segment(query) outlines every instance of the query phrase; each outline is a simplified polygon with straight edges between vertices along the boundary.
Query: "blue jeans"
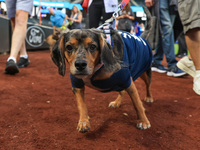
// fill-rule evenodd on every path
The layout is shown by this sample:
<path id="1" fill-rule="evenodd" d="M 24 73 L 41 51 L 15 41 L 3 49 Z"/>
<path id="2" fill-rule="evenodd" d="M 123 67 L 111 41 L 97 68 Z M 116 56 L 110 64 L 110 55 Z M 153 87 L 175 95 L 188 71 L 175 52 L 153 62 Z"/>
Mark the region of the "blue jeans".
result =
<path id="1" fill-rule="evenodd" d="M 170 0 L 160 0 L 160 20 L 162 32 L 162 35 L 160 36 L 158 45 L 156 49 L 155 50 L 153 61 L 156 64 L 161 64 L 162 61 L 165 53 L 168 65 L 168 67 L 175 66 L 177 62 L 174 51 L 174 36 L 173 25 L 175 20 L 176 14 L 174 10 L 169 6 Z"/>

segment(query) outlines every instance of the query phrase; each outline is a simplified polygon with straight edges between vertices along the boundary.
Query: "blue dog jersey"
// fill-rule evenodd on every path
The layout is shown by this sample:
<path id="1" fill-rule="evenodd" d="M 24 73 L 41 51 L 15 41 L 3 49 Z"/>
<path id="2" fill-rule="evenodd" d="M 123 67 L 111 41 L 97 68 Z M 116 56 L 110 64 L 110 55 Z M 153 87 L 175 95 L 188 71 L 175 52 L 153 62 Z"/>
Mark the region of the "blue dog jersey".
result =
<path id="1" fill-rule="evenodd" d="M 96 72 L 94 74 L 90 80 L 91 80 L 91 84 L 97 88 L 101 89 L 103 92 L 114 91 L 121 91 L 129 87 L 131 83 L 131 77 L 130 79 L 131 76 L 134 82 L 142 73 L 143 73 L 150 67 L 152 60 L 152 51 L 149 45 L 143 38 L 139 37 L 127 32 L 118 31 L 118 32 L 121 36 L 123 43 L 123 47 L 124 47 L 122 63 L 121 65 L 122 67 L 119 71 L 115 72 L 110 78 L 103 80 L 93 80 L 93 79 L 97 73 L 98 74 L 99 70 Z M 82 88 L 84 85 L 84 81 L 83 83 L 82 79 L 78 79 L 72 75 L 70 75 L 71 79 L 72 87 L 77 88 Z"/>

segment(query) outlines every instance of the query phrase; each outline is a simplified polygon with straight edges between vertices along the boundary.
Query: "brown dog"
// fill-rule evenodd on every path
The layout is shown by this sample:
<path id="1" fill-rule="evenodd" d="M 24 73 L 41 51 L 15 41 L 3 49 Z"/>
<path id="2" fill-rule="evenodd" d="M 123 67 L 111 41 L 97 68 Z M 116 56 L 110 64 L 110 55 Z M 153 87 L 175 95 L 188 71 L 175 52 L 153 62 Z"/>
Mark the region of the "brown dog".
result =
<path id="1" fill-rule="evenodd" d="M 113 43 L 110 44 L 106 41 L 104 32 L 102 30 L 92 29 L 86 29 L 80 30 L 76 29 L 63 34 L 61 38 L 57 41 L 52 50 L 51 55 L 53 61 L 57 66 L 61 75 L 65 76 L 65 60 L 69 63 L 70 69 L 72 88 L 76 98 L 80 117 L 77 129 L 80 132 L 86 132 L 91 128 L 87 109 L 84 98 L 84 85 L 85 85 L 103 92 L 116 91 L 120 91 L 117 99 L 109 104 L 109 107 L 119 107 L 126 91 L 130 97 L 137 113 L 137 127 L 140 129 L 146 129 L 151 127 L 150 123 L 146 116 L 144 107 L 143 106 L 134 82 L 139 76 L 143 79 L 146 84 L 146 88 L 147 94 L 145 99 L 148 103 L 153 101 L 150 89 L 151 77 L 151 69 L 150 69 L 152 58 L 152 50 L 146 41 L 142 38 L 138 37 L 126 32 L 118 32 L 114 30 L 111 31 L 112 39 Z M 146 32 L 144 35 L 148 35 Z"/>
<path id="2" fill-rule="evenodd" d="M 64 30 L 59 29 L 61 28 L 55 28 L 57 29 L 53 30 L 53 34 L 50 35 L 46 38 L 45 43 L 46 41 L 49 45 L 50 52 L 51 50 L 52 52 L 52 49 L 56 42 L 60 37 L 63 33 L 65 33 L 69 31 L 69 29 L 67 28 Z"/>

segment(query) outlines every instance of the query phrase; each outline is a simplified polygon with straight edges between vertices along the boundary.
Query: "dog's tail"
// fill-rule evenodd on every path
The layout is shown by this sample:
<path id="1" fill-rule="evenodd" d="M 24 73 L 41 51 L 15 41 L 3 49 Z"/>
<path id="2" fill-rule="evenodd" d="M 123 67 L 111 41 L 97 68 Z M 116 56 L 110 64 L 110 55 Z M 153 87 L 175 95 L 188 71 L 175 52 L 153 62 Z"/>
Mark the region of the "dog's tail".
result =
<path id="1" fill-rule="evenodd" d="M 150 33 L 153 29 L 151 28 L 153 28 L 153 24 L 152 17 L 147 7 L 143 6 L 142 6 L 146 15 L 147 19 L 147 24 L 146 22 L 145 30 L 141 35 L 141 37 L 148 41 L 148 39 L 150 35 Z"/>

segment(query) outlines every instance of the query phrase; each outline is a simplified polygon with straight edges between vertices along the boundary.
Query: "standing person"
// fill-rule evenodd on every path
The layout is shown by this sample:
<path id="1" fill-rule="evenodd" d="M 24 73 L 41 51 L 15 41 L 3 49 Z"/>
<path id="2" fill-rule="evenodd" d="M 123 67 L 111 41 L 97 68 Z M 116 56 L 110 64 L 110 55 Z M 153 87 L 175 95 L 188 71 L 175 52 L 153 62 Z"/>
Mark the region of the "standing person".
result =
<path id="1" fill-rule="evenodd" d="M 134 13 L 132 11 L 130 7 L 131 6 L 130 1 L 125 7 L 124 9 L 119 12 L 119 17 L 115 18 L 118 20 L 118 23 L 116 23 L 117 29 L 120 30 L 128 32 L 133 32 L 132 30 L 133 26 L 133 22 L 135 19 Z"/>
<path id="2" fill-rule="evenodd" d="M 179 77 L 185 75 L 186 73 L 179 69 L 176 65 L 177 62 L 174 51 L 174 39 L 173 26 L 177 12 L 175 11 L 176 5 L 172 2 L 176 2 L 176 0 L 145 0 L 145 3 L 147 7 L 153 7 L 155 3 L 157 7 L 155 8 L 159 10 L 154 11 L 160 14 L 156 15 L 159 16 L 161 32 L 158 45 L 155 51 L 153 59 L 152 67 L 152 71 L 155 71 L 161 73 L 167 73 L 168 76 Z M 166 58 L 168 65 L 167 64 L 168 69 L 166 68 L 161 64 L 164 56 L 165 54 Z"/>
<path id="3" fill-rule="evenodd" d="M 59 10 L 53 10 L 52 8 L 48 7 L 49 11 L 50 15 L 51 13 L 50 20 L 52 23 L 53 27 L 53 31 L 55 31 L 56 28 L 59 28 L 66 25 L 68 17 L 68 16 L 61 11 Z"/>
<path id="4" fill-rule="evenodd" d="M 82 29 L 82 22 L 81 24 L 82 20 L 83 16 L 82 17 L 82 12 L 78 9 L 76 5 L 74 5 L 72 9 L 72 12 L 70 18 L 67 20 L 71 21 L 72 24 L 70 25 L 70 29 Z"/>
<path id="5" fill-rule="evenodd" d="M 102 22 L 103 23 L 108 19 L 110 19 L 111 18 L 114 11 L 117 10 L 118 2 L 118 0 L 89 0 L 89 7 L 88 11 L 89 15 L 89 28 L 96 28 L 98 27 L 101 20 L 101 17 L 103 17 Z"/>
<path id="6" fill-rule="evenodd" d="M 26 66 L 30 64 L 30 63 L 27 52 L 26 53 L 25 38 L 26 34 L 27 26 L 28 15 L 32 13 L 33 4 L 33 0 L 26 0 L 20 1 L 22 0 L 5 0 L 7 9 L 7 15 L 11 20 L 12 30 L 13 30 L 11 46 L 11 50 L 9 58 L 7 60 L 5 71 L 6 74 L 15 74 L 19 72 L 19 68 L 25 67 Z M 18 63 L 17 60 L 18 53 L 20 53 L 20 57 Z"/>
<path id="7" fill-rule="evenodd" d="M 186 56 L 180 60 L 177 64 L 178 67 L 183 70 L 189 74 L 193 76 L 193 90 L 194 90 L 196 94 L 200 95 L 200 14 L 200 10 L 199 8 L 200 0 L 186 1 L 188 0 L 178 0 L 178 7 L 179 13 L 184 29 L 185 37 L 187 46 L 190 53 L 190 57 Z M 195 69 L 193 69 L 194 67 L 195 65 Z"/>

